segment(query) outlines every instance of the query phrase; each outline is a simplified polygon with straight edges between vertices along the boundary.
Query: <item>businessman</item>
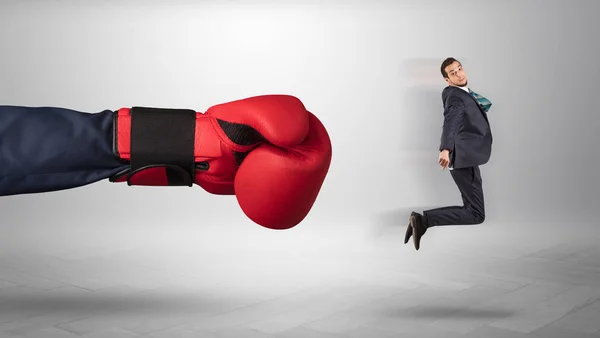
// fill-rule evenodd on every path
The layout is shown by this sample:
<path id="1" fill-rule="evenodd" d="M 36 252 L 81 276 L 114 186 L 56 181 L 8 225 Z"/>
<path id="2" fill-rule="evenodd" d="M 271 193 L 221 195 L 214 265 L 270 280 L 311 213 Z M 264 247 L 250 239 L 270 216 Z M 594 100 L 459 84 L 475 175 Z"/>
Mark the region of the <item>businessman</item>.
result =
<path id="1" fill-rule="evenodd" d="M 450 57 L 442 62 L 441 69 L 442 76 L 448 85 L 442 92 L 443 112 L 444 118 L 439 153 L 439 164 L 443 170 L 448 169 L 461 194 L 463 205 L 426 210 L 422 214 L 412 211 L 404 242 L 406 244 L 412 235 L 415 248 L 419 250 L 421 238 L 429 228 L 436 226 L 453 225 L 470 225 L 483 223 L 485 219 L 485 211 L 481 177 L 479 166 L 487 163 L 491 156 L 492 140 L 492 135 L 487 115 L 491 102 L 484 97 L 476 93 L 469 88 L 466 74 L 461 63 L 455 59 Z"/>

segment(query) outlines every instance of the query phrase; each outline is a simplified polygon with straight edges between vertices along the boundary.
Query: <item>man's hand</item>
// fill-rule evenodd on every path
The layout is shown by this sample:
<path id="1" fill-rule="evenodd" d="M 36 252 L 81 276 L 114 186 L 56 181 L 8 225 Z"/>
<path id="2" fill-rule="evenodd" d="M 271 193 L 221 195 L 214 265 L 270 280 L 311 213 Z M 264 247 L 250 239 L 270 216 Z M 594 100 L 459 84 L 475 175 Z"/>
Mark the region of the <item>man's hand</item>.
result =
<path id="1" fill-rule="evenodd" d="M 449 164 L 449 152 L 451 152 L 447 149 L 445 149 L 440 152 L 440 153 L 438 162 L 444 171 L 448 166 Z"/>

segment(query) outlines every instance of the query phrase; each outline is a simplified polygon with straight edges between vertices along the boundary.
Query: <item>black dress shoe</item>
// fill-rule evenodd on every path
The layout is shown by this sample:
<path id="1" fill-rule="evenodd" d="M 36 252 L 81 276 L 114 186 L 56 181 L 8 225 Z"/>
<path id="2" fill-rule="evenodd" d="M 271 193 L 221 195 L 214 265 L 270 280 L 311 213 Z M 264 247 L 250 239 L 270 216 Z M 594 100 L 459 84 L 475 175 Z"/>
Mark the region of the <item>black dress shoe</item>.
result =
<path id="1" fill-rule="evenodd" d="M 413 229 L 409 220 L 409 223 L 407 227 L 406 234 L 405 232 L 404 244 L 407 244 L 409 240 L 413 233 Z M 410 216 L 411 218 L 413 215 L 417 215 L 417 213 L 413 211 Z"/>
<path id="2" fill-rule="evenodd" d="M 414 245 L 416 250 L 419 250 L 421 237 L 423 236 L 426 231 L 426 227 L 424 223 L 424 220 L 422 215 L 417 213 L 413 213 L 410 217 L 410 225 L 412 229 L 412 234 Z"/>

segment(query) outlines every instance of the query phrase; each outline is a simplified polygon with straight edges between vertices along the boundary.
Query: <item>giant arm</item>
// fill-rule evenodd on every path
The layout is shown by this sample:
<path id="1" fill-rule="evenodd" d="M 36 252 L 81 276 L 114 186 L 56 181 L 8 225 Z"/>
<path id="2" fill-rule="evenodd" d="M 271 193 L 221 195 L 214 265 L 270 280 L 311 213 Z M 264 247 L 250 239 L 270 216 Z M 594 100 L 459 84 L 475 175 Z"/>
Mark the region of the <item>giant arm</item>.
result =
<path id="1" fill-rule="evenodd" d="M 166 109 L 151 107 L 134 107 L 90 113 L 55 107 L 0 106 L 0 196 L 49 192 L 79 187 L 103 180 L 135 186 L 199 186 L 209 193 L 219 195 L 235 195 L 242 210 L 255 223 L 270 229 L 288 229 L 298 224 L 307 216 L 316 200 L 329 169 L 332 155 L 331 141 L 323 124 L 295 97 L 287 95 L 262 95 L 214 105 L 203 113 L 187 109 Z"/>

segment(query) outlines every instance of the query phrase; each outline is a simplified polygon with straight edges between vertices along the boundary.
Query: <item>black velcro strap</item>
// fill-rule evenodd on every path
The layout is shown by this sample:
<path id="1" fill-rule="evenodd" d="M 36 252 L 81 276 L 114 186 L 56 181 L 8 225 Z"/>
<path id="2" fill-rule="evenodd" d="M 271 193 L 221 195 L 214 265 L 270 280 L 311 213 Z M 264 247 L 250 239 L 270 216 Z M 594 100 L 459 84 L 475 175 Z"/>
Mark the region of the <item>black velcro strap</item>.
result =
<path id="1" fill-rule="evenodd" d="M 130 111 L 131 117 L 131 129 L 130 133 L 131 141 L 131 170 L 132 174 L 151 167 L 164 166 L 167 174 L 169 186 L 192 186 L 195 169 L 195 155 L 194 151 L 196 120 L 196 111 L 184 109 L 171 109 L 140 107 L 132 107 Z"/>

